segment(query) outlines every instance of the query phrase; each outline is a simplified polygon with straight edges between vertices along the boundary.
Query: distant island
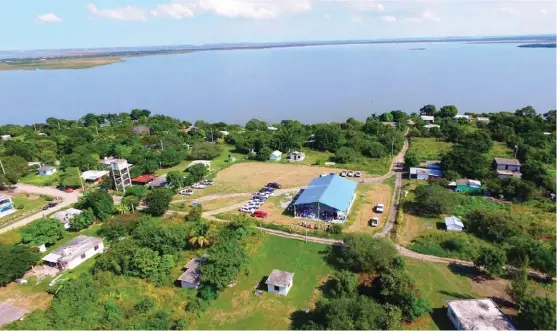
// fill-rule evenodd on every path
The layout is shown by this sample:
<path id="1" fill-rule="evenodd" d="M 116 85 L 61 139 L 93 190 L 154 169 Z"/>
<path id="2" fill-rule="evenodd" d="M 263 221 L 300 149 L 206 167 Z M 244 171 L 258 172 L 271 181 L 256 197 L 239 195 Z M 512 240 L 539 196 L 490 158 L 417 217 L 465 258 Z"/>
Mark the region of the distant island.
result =
<path id="1" fill-rule="evenodd" d="M 517 47 L 526 48 L 556 48 L 557 44 L 555 43 L 536 43 L 532 44 L 526 44 L 520 45 Z"/>
<path id="2" fill-rule="evenodd" d="M 414 43 L 443 43 L 450 42 L 473 43 L 532 43 L 518 46 L 522 47 L 555 47 L 556 35 L 530 35 L 528 36 L 476 37 L 415 38 L 375 40 L 316 41 L 264 43 L 249 43 L 171 46 L 115 48 L 81 49 L 45 51 L 27 51 L 33 55 L 27 56 L 22 56 L 25 52 L 14 52 L 18 57 L 0 59 L 0 70 L 46 70 L 69 69 L 85 69 L 124 61 L 122 58 L 154 55 L 177 54 L 205 51 L 241 50 L 298 47 L 345 45 L 397 44 Z M 413 48 L 409 50 L 423 50 L 426 48 Z M 40 57 L 36 53 L 44 53 Z"/>

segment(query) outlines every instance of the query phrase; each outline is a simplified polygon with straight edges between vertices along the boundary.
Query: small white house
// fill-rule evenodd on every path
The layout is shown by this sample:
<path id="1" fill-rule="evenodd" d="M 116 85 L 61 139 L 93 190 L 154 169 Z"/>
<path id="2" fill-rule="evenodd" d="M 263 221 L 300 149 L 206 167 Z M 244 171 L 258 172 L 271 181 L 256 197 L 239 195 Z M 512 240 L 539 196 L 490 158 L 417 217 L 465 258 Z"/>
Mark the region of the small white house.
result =
<path id="1" fill-rule="evenodd" d="M 95 237 L 86 236 L 80 235 L 69 242 L 54 250 L 42 259 L 48 265 L 57 268 L 61 270 L 72 269 L 76 267 L 83 262 L 97 254 L 102 253 L 104 249 L 103 239 Z"/>
<path id="2" fill-rule="evenodd" d="M 10 196 L 4 195 L 0 195 L 0 217 L 3 217 L 8 215 L 17 211 L 15 208 L 14 204 Z"/>
<path id="3" fill-rule="evenodd" d="M 47 176 L 52 175 L 55 173 L 56 173 L 56 168 L 52 166 L 43 165 L 37 169 L 37 174 L 42 176 L 45 175 Z"/>
<path id="4" fill-rule="evenodd" d="M 282 156 L 282 152 L 275 150 L 271 155 L 269 159 L 271 161 L 280 161 Z"/>
<path id="5" fill-rule="evenodd" d="M 447 302 L 447 315 L 457 330 L 517 330 L 506 316 L 491 299 L 487 298 L 485 299 L 453 300 Z"/>
<path id="6" fill-rule="evenodd" d="M 474 119 L 478 122 L 489 123 L 490 121 L 491 120 L 487 117 L 477 117 Z"/>
<path id="7" fill-rule="evenodd" d="M 2 135 L 0 136 L 2 141 L 6 141 L 10 139 L 11 139 L 11 135 Z"/>
<path id="8" fill-rule="evenodd" d="M 229 134 L 229 132 L 227 131 L 221 130 L 223 131 L 220 131 L 218 132 L 224 136 L 228 136 Z"/>
<path id="9" fill-rule="evenodd" d="M 99 170 L 87 170 L 81 174 L 81 178 L 85 180 L 87 182 L 100 182 L 102 178 L 103 177 L 109 174 L 109 171 Z"/>
<path id="10" fill-rule="evenodd" d="M 472 119 L 472 116 L 468 115 L 458 114 L 454 116 L 455 121 L 456 120 L 461 119 L 465 119 L 469 121 L 473 120 Z"/>
<path id="11" fill-rule="evenodd" d="M 69 229 L 71 226 L 71 220 L 78 215 L 79 215 L 83 212 L 81 210 L 73 208 L 68 208 L 70 209 L 63 210 L 56 213 L 50 217 L 58 220 L 63 224 L 64 224 L 65 229 Z"/>
<path id="12" fill-rule="evenodd" d="M 429 131 L 434 128 L 440 128 L 440 125 L 432 124 L 428 124 L 423 127 L 425 128 Z"/>
<path id="13" fill-rule="evenodd" d="M 286 296 L 290 290 L 293 284 L 293 279 L 294 273 L 287 272 L 274 269 L 271 273 L 267 279 L 265 283 L 266 283 L 268 288 L 268 292 Z"/>
<path id="14" fill-rule="evenodd" d="M 458 218 L 454 216 L 450 216 L 445 218 L 445 223 L 447 232 L 448 231 L 455 231 L 459 232 L 463 230 L 464 226 L 461 220 L 461 219 Z"/>
<path id="15" fill-rule="evenodd" d="M 422 121 L 427 122 L 431 124 L 432 123 L 434 123 L 434 116 L 422 115 L 420 117 Z"/>
<path id="16" fill-rule="evenodd" d="M 182 288 L 193 288 L 197 289 L 200 285 L 200 276 L 199 265 L 204 262 L 204 258 L 203 257 L 199 258 L 195 258 L 189 261 L 184 267 L 185 271 L 178 279 Z"/>
<path id="17" fill-rule="evenodd" d="M 305 159 L 305 153 L 303 152 L 294 151 L 290 153 L 288 157 L 288 160 L 292 162 L 301 161 Z"/>
<path id="18" fill-rule="evenodd" d="M 270 131 L 278 131 L 278 128 L 271 126 L 269 126 L 266 128 Z"/>

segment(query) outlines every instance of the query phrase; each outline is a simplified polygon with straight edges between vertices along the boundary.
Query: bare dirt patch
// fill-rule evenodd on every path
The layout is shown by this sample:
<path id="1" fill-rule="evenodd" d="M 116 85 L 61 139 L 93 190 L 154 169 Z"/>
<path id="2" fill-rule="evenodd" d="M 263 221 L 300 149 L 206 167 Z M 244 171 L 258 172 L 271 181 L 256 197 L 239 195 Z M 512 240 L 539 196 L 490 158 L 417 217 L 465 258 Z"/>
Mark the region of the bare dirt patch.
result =
<path id="1" fill-rule="evenodd" d="M 383 227 L 387 219 L 388 213 L 390 211 L 392 195 L 392 190 L 389 185 L 382 183 L 375 183 L 377 184 L 362 185 L 360 194 L 364 194 L 357 199 L 362 199 L 358 207 L 357 213 L 355 214 L 355 218 L 345 231 L 346 233 L 361 232 L 367 232 L 372 233 L 377 231 Z M 374 207 L 379 203 L 383 203 L 385 206 L 385 213 L 379 214 L 374 211 Z M 369 220 L 375 216 L 379 217 L 379 225 L 375 228 L 369 227 Z"/>
<path id="2" fill-rule="evenodd" d="M 37 309 L 46 310 L 50 305 L 53 296 L 40 289 L 35 289 L 35 285 L 26 284 L 22 285 L 13 282 L 4 287 L 0 287 L 0 301 L 5 301 L 15 306 L 27 309 L 31 311 Z"/>

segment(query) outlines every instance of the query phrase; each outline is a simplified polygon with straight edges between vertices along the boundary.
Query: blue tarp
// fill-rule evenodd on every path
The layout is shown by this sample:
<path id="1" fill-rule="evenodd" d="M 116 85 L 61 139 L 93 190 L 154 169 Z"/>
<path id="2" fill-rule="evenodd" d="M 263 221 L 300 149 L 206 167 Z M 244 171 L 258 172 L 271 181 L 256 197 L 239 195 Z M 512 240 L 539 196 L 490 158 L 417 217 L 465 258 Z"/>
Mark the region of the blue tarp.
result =
<path id="1" fill-rule="evenodd" d="M 328 176 L 320 177 L 313 179 L 307 188 L 302 193 L 295 202 L 294 205 L 300 205 L 318 203 L 323 204 L 335 209 L 346 212 L 349 206 L 355 191 L 357 183 L 351 180 L 343 178 L 337 175 L 330 175 Z"/>

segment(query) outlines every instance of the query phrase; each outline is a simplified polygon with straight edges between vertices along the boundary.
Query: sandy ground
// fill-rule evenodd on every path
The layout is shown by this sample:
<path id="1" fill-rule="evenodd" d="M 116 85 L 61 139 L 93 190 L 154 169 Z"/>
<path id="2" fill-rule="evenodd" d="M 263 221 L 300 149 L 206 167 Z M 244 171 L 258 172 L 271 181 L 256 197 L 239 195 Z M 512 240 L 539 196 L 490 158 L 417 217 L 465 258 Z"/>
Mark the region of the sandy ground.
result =
<path id="1" fill-rule="evenodd" d="M 21 285 L 13 282 L 3 287 L 0 287 L 0 301 L 4 301 L 18 307 L 24 308 L 30 310 L 41 309 L 46 310 L 50 305 L 53 296 L 43 291 L 31 291 L 30 287 L 35 286 L 29 284 Z"/>
<path id="2" fill-rule="evenodd" d="M 364 192 L 363 191 L 364 197 L 359 197 L 362 201 L 355 215 L 355 220 L 344 232 L 350 233 L 359 232 L 367 232 L 371 233 L 376 231 L 384 226 L 391 205 L 392 191 L 391 187 L 389 185 L 382 183 L 378 183 L 376 184 L 370 184 L 362 187 Z M 381 214 L 375 213 L 374 208 L 379 203 L 383 203 L 385 206 L 385 212 Z M 376 216 L 379 217 L 379 223 L 376 228 L 372 228 L 368 223 L 371 218 Z"/>

